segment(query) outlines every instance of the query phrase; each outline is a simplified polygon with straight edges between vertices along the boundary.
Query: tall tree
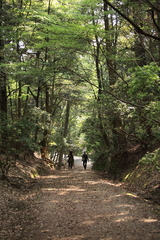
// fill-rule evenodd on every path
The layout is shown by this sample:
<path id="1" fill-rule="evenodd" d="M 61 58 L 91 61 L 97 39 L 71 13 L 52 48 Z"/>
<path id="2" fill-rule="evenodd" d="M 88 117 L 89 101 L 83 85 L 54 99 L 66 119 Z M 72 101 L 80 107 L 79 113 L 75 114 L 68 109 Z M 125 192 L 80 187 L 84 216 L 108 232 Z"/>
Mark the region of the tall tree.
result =
<path id="1" fill-rule="evenodd" d="M 7 100 L 6 83 L 6 72 L 4 66 L 4 49 L 5 43 L 4 39 L 5 39 L 3 28 L 7 27 L 6 26 L 6 20 L 7 14 L 5 10 L 7 6 L 5 6 L 5 3 L 1 0 L 0 1 L 0 16 L 1 14 L 0 23 L 0 63 L 1 67 L 0 72 L 0 109 L 3 115 L 4 114 L 6 117 L 7 113 Z M 5 31 L 6 33 L 6 30 Z"/>

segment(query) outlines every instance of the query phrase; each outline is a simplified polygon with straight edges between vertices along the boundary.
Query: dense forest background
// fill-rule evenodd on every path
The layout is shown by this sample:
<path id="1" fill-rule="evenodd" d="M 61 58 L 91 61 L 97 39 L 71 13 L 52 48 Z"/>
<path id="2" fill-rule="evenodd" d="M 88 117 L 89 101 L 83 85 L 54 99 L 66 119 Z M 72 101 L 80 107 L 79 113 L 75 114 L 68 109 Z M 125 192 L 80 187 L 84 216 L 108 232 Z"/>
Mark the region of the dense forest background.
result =
<path id="1" fill-rule="evenodd" d="M 159 147 L 160 141 L 160 8 L 160 0 L 112 0 L 108 1 L 86 0 L 39 0 L 35 1 L 29 0 L 0 0 L 0 143 L 0 165 L 5 175 L 11 163 L 22 154 L 31 153 L 41 150 L 43 156 L 56 150 L 59 154 L 59 168 L 61 167 L 63 154 L 71 150 L 76 154 L 82 154 L 82 150 L 85 148 L 94 162 L 93 167 L 99 170 L 103 170 L 115 176 L 119 176 L 126 169 L 137 164 L 139 158 Z"/>

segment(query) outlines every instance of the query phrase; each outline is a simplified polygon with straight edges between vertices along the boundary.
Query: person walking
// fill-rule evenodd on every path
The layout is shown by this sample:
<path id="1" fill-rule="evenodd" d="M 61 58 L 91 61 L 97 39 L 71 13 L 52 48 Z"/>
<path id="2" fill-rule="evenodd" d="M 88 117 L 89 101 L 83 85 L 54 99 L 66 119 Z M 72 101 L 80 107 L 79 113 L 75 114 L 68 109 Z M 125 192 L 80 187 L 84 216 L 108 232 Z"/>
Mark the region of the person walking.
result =
<path id="1" fill-rule="evenodd" d="M 72 169 L 72 168 L 74 164 L 74 159 L 72 151 L 70 151 L 68 157 L 68 169 Z"/>
<path id="2" fill-rule="evenodd" d="M 82 156 L 83 166 L 86 171 L 87 164 L 88 159 L 89 160 L 88 156 L 85 151 Z"/>

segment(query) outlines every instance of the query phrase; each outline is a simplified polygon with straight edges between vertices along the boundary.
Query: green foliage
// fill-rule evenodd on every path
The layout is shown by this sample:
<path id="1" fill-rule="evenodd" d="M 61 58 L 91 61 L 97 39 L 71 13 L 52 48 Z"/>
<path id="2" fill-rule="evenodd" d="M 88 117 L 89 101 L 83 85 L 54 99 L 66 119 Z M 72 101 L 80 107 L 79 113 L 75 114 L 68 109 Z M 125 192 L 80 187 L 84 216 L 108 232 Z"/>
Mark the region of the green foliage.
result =
<path id="1" fill-rule="evenodd" d="M 7 175 L 12 164 L 16 162 L 16 160 L 21 153 L 25 155 L 25 153 L 32 153 L 37 150 L 38 150 L 38 147 L 34 140 L 34 127 L 35 129 L 33 122 L 31 122 L 29 117 L 26 118 L 18 121 L 14 123 L 10 122 L 6 119 L 7 120 L 3 120 L 3 125 L 1 125 L 0 132 L 1 139 L 0 144 L 0 168 L 2 173 L 2 177 L 8 176 Z"/>
<path id="2" fill-rule="evenodd" d="M 160 97 L 159 96 L 160 87 L 158 83 L 159 81 L 159 76 L 158 74 L 160 70 L 160 67 L 156 66 L 158 65 L 154 63 L 150 63 L 149 65 L 146 65 L 142 67 L 137 67 L 130 70 L 131 76 L 129 82 L 129 88 L 128 92 L 132 99 L 136 100 L 137 102 L 139 101 L 143 101 L 143 103 L 147 102 L 147 103 L 153 100 L 155 101 L 156 100 Z"/>
<path id="3" fill-rule="evenodd" d="M 93 165 L 93 169 L 95 170 L 102 171 L 108 171 L 110 163 L 109 161 L 110 157 L 110 154 L 108 150 L 107 149 L 102 152 L 101 153 L 100 149 L 97 151 L 96 151 L 93 149 L 94 152 L 90 154 L 92 155 L 90 156 L 92 160 Z"/>
<path id="4" fill-rule="evenodd" d="M 100 149 L 102 148 L 102 144 L 104 146 L 103 140 L 99 129 L 99 120 L 97 118 L 93 117 L 89 118 L 87 118 L 85 122 L 84 122 L 82 127 L 81 132 L 85 134 L 84 138 L 85 140 L 87 149 L 92 152 L 92 151 L 96 152 Z"/>
<path id="5" fill-rule="evenodd" d="M 31 122 L 29 117 L 25 118 L 27 119 L 18 120 L 20 121 L 13 123 L 8 123 L 8 125 L 6 125 L 5 129 L 1 129 L 1 136 L 3 136 L 2 140 L 0 143 L 0 148 L 2 153 L 7 153 L 7 155 L 15 156 L 15 157 L 19 154 L 25 152 L 35 152 L 33 151 L 37 150 L 37 146 L 34 141 L 34 135 L 33 135 L 35 127 L 33 122 Z"/>
<path id="6" fill-rule="evenodd" d="M 159 172 L 160 172 L 160 149 L 158 149 L 153 152 L 145 154 L 145 156 L 141 158 L 142 159 L 138 162 L 141 164 L 141 163 L 143 164 L 154 165 Z"/>
<path id="7" fill-rule="evenodd" d="M 159 94 L 160 90 L 159 79 L 159 66 L 155 63 L 159 61 L 159 46 L 157 41 L 141 36 L 141 40 L 132 27 L 116 12 L 108 5 L 105 10 L 104 2 L 100 3 L 96 0 L 69 1 L 15 1 L 2 1 L 2 22 L 1 26 L 2 42 L 1 49 L 5 58 L 0 63 L 3 70 L 0 76 L 6 76 L 6 95 L 8 108 L 7 119 L 1 117 L 0 133 L 4 144 L 1 143 L 1 151 L 6 151 L 6 154 L 16 155 L 23 151 L 33 151 L 37 148 L 36 143 L 46 140 L 47 144 L 54 143 L 61 149 L 61 145 L 65 144 L 66 148 L 78 149 L 87 147 L 87 151 L 93 152 L 93 159 L 98 161 L 102 169 L 108 167 L 111 158 L 116 152 L 121 152 L 126 148 L 135 144 L 143 144 L 149 147 L 160 139 L 159 126 L 160 110 L 160 103 Z M 137 11 L 136 24 L 141 23 L 148 34 L 154 32 L 155 37 L 159 34 L 153 26 L 153 22 L 148 17 L 148 7 L 147 3 L 137 9 L 138 5 L 132 1 L 122 1 L 119 6 L 118 1 L 111 1 L 114 5 L 119 7 L 119 11 L 123 11 L 125 16 Z M 63 138 L 65 118 L 66 101 L 70 100 L 71 106 L 67 136 Z M 0 101 L 4 93 L 2 89 L 2 81 L 0 81 Z M 142 16 L 148 20 L 143 22 Z"/>
<path id="8" fill-rule="evenodd" d="M 124 175 L 124 180 L 127 184 L 127 185 L 132 187 L 133 188 L 142 195 L 142 191 L 145 197 L 146 195 L 151 197 L 151 199 L 155 199 L 159 200 L 159 189 L 160 169 L 160 150 L 159 148 L 154 151 L 150 152 L 147 152 L 139 161 L 138 165 L 133 169 L 134 168 L 128 169 L 128 170 Z"/>

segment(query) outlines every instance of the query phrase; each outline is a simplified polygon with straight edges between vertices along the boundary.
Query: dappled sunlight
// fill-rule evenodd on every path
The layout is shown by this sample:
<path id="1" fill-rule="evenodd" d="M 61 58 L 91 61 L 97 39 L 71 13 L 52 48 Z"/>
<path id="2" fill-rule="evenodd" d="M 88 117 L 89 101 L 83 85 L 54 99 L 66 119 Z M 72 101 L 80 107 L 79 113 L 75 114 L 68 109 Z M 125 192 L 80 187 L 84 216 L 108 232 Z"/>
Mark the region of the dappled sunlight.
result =
<path id="1" fill-rule="evenodd" d="M 91 171 L 85 170 L 76 169 L 74 170 L 73 171 L 84 175 L 90 172 Z"/>
<path id="2" fill-rule="evenodd" d="M 94 218 L 95 220 L 99 219 L 97 220 L 102 219 L 107 219 L 109 216 L 109 214 L 97 214 L 99 215 L 94 215 L 93 219 Z M 110 217 L 111 217 L 111 216 L 110 215 Z"/>
<path id="3" fill-rule="evenodd" d="M 64 178 L 68 178 L 71 176 L 67 175 L 66 176 L 64 175 L 50 175 L 46 176 L 40 176 L 36 178 L 47 179 L 53 179 Z"/>
<path id="4" fill-rule="evenodd" d="M 120 204 L 122 205 L 119 204 L 115 206 L 120 208 L 124 207 L 122 208 L 126 207 L 124 208 L 130 208 L 130 209 L 134 208 L 135 205 L 127 204 L 122 204 L 124 205 Z"/>
<path id="5" fill-rule="evenodd" d="M 84 181 L 84 183 L 87 183 L 93 185 L 97 184 L 97 182 L 93 181 Z"/>
<path id="6" fill-rule="evenodd" d="M 126 194 L 123 193 L 122 194 L 118 194 L 111 196 L 109 196 L 109 199 L 112 199 L 122 197 Z"/>
<path id="7" fill-rule="evenodd" d="M 147 223 L 159 222 L 158 221 L 157 219 L 153 219 L 149 218 L 150 219 L 140 219 L 139 221 Z"/>
<path id="8" fill-rule="evenodd" d="M 80 240 L 83 239 L 81 240 L 85 239 L 85 236 L 84 235 L 75 235 L 71 237 L 68 237 L 60 238 L 57 240 Z"/>
<path id="9" fill-rule="evenodd" d="M 89 180 L 87 181 L 83 181 L 86 183 L 91 185 L 102 184 L 106 185 L 107 186 L 108 185 L 116 187 L 119 187 L 123 184 L 119 183 L 117 184 L 109 182 L 105 180 L 101 180 L 95 181 L 96 180 L 93 181 Z"/>
<path id="10" fill-rule="evenodd" d="M 124 222 L 129 220 L 132 219 L 132 218 L 128 216 L 127 218 L 127 216 L 116 220 L 114 221 L 118 223 L 120 222 Z"/>
<path id="11" fill-rule="evenodd" d="M 81 234 L 82 235 L 77 235 L 73 234 L 75 235 L 68 237 L 70 236 L 65 237 L 67 236 L 61 237 L 57 236 L 59 235 L 55 236 L 50 236 L 49 239 L 54 240 L 84 240 L 85 239 L 85 235 Z M 44 237 L 46 235 L 44 234 L 50 233 L 50 229 L 48 228 L 44 229 L 46 230 L 41 231 L 41 235 L 42 233 Z M 45 238 L 43 239 L 45 240 Z"/>
<path id="12" fill-rule="evenodd" d="M 95 221 L 91 220 L 86 220 L 85 222 L 84 220 L 82 224 L 87 225 L 91 225 L 95 223 Z"/>
<path id="13" fill-rule="evenodd" d="M 107 220 L 115 222 L 125 221 L 129 221 L 128 220 L 133 218 L 129 215 L 129 211 L 126 211 L 122 212 L 118 214 L 119 213 L 111 214 L 103 214 L 95 215 L 94 218 L 96 222 L 98 220 L 99 221 L 103 219 L 103 220 Z"/>
<path id="14" fill-rule="evenodd" d="M 99 175 L 90 170 L 86 171 L 82 169 L 82 166 L 78 167 L 75 166 L 75 168 L 71 170 L 60 171 L 56 171 L 55 174 L 45 177 L 41 177 L 39 181 L 42 183 L 41 192 L 45 194 L 43 204 L 41 198 L 40 201 L 43 207 L 41 214 L 41 218 L 39 234 L 40 239 L 67 240 L 124 240 L 126 239 L 131 240 L 152 239 L 157 240 L 160 238 L 148 238 L 147 231 L 150 225 L 151 231 L 155 229 L 155 225 L 157 224 L 157 220 L 147 214 L 142 208 L 139 197 L 132 193 L 126 192 L 125 189 L 121 188 L 121 183 L 114 183 L 106 179 L 102 179 Z M 45 236 L 49 236 L 49 238 L 45 238 Z"/>
<path id="15" fill-rule="evenodd" d="M 55 237 L 51 238 L 53 237 L 49 238 L 52 240 L 87 240 L 85 237 L 85 235 L 74 235 L 70 237 L 64 237 L 66 236 L 62 237 L 58 237 L 58 235 L 55 239 Z M 109 239 L 104 239 L 107 240 L 111 240 Z"/>
<path id="16" fill-rule="evenodd" d="M 114 183 L 107 181 L 106 180 L 106 184 L 109 185 L 113 186 L 118 187 L 122 186 L 122 183 Z"/>
<path id="17" fill-rule="evenodd" d="M 132 199 L 139 199 L 139 196 L 138 196 L 134 194 L 122 192 L 121 194 L 117 194 L 109 197 L 109 199 L 119 198 L 124 197 L 126 197 L 126 199 L 129 199 L 127 200 Z"/>
<path id="18" fill-rule="evenodd" d="M 81 201 L 83 200 L 78 199 L 73 201 L 75 202 L 74 203 L 78 204 L 83 202 Z"/>
<path id="19" fill-rule="evenodd" d="M 128 212 L 130 211 L 124 211 L 122 212 L 116 214 L 116 215 L 122 217 L 120 216 L 124 216 L 130 213 Z"/>
<path id="20" fill-rule="evenodd" d="M 55 188 L 42 188 L 41 190 L 45 192 L 46 191 L 53 191 L 57 194 L 58 191 L 58 195 L 64 195 L 64 193 L 67 194 L 65 193 L 71 192 L 71 191 L 76 193 L 77 192 L 84 192 L 87 190 L 85 189 L 81 189 L 77 187 L 78 188 L 63 188 L 59 189 Z"/>
<path id="21" fill-rule="evenodd" d="M 41 190 L 45 192 L 46 191 L 57 191 L 57 189 L 55 188 L 42 188 Z"/>
<path id="22" fill-rule="evenodd" d="M 56 195 L 64 195 L 68 194 L 72 191 L 76 193 L 83 192 L 87 191 L 84 189 L 80 189 L 76 188 L 78 189 L 68 189 L 60 190 L 58 194 Z"/>
<path id="23" fill-rule="evenodd" d="M 129 196 L 134 198 L 138 198 L 140 197 L 136 195 L 131 193 L 126 193 L 123 195 Z"/>
<path id="24" fill-rule="evenodd" d="M 86 189 L 83 189 L 79 187 L 81 186 L 70 185 L 70 187 L 66 190 L 71 190 L 75 191 L 73 190 L 78 191 L 76 190 L 81 191 L 86 191 Z"/>
<path id="25" fill-rule="evenodd" d="M 106 195 L 106 198 L 101 201 L 101 202 L 106 204 L 110 201 Z"/>

